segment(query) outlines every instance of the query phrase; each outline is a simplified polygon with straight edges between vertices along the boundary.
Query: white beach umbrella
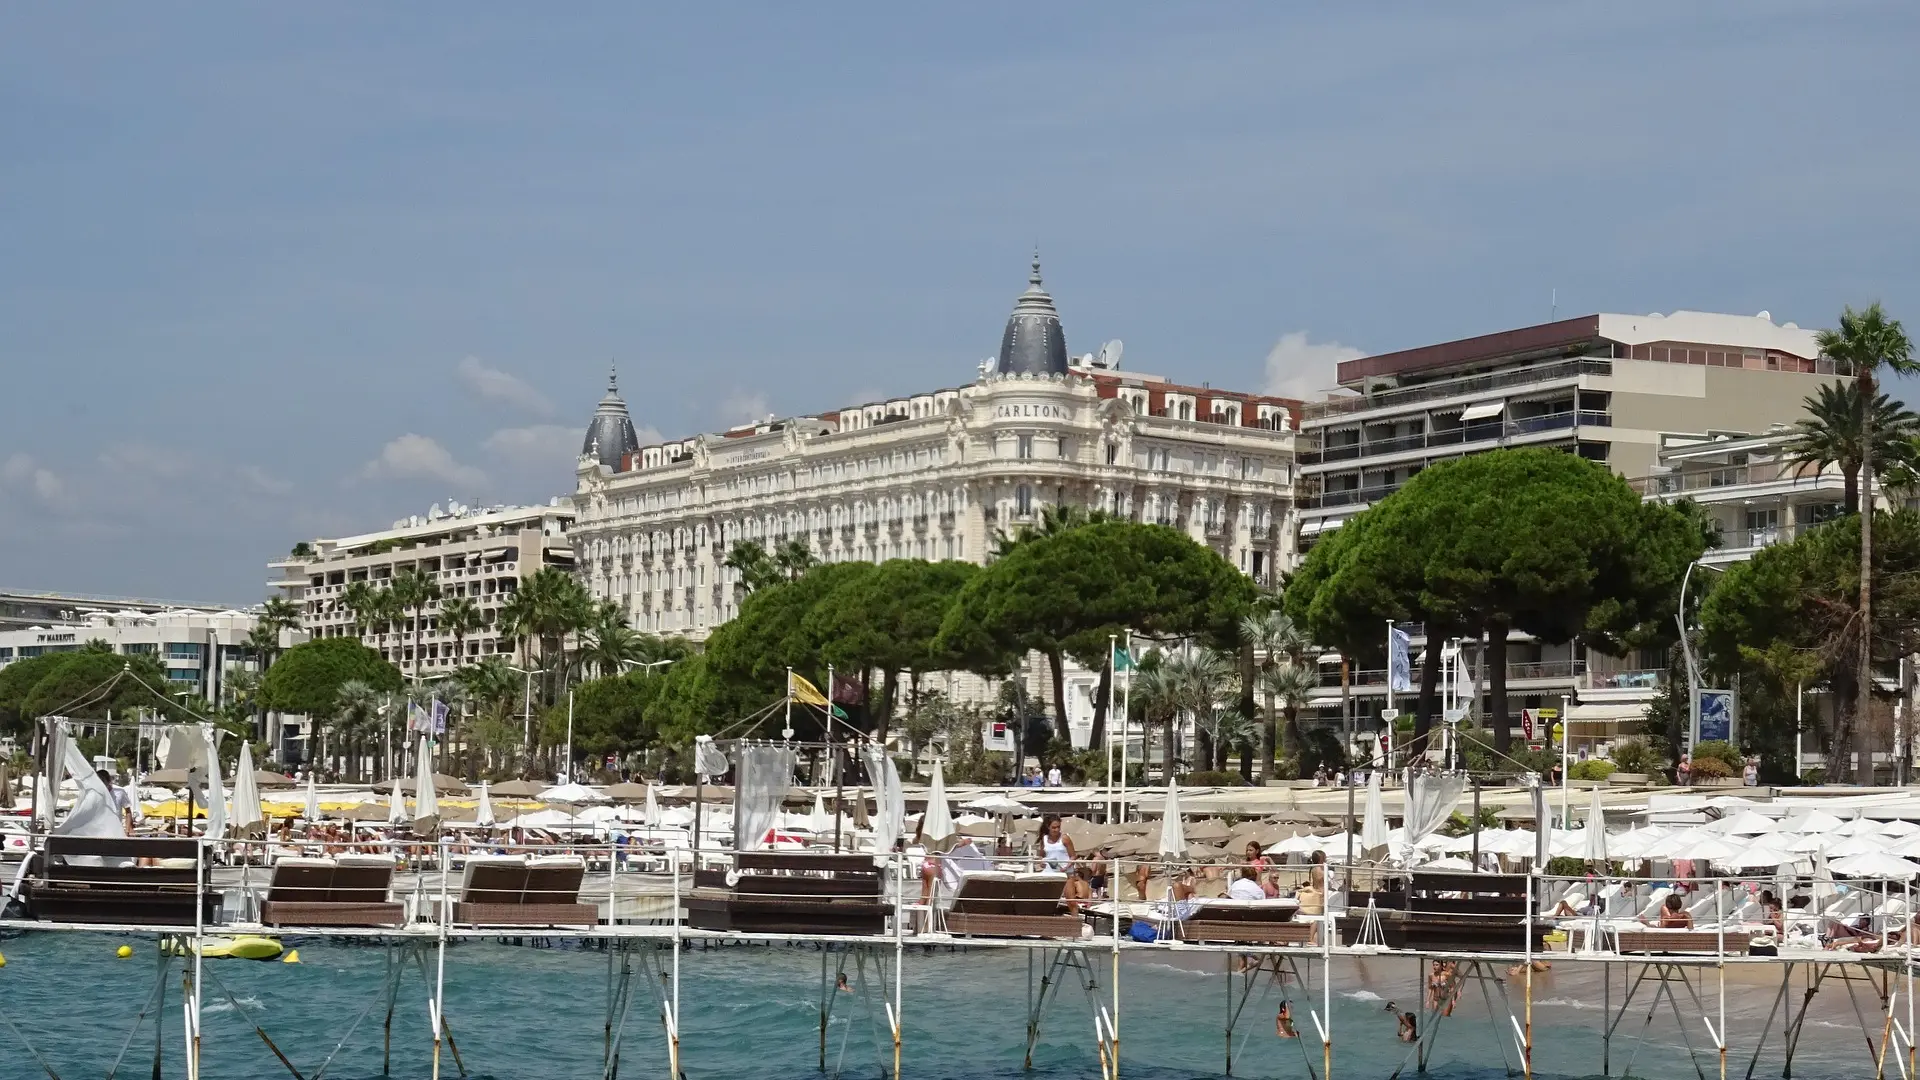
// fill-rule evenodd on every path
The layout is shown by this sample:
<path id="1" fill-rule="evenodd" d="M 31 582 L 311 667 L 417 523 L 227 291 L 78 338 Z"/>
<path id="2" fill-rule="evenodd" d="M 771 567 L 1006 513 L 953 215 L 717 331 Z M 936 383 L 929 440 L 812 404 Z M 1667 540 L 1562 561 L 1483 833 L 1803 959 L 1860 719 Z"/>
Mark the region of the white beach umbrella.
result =
<path id="1" fill-rule="evenodd" d="M 496 823 L 495 813 L 491 802 L 488 782 L 482 780 L 474 820 L 476 825 L 483 827 L 493 827 Z"/>
<path id="2" fill-rule="evenodd" d="M 658 828 L 661 823 L 661 811 L 658 803 L 655 785 L 651 782 L 647 785 L 644 806 L 643 823 L 650 828 Z"/>
<path id="3" fill-rule="evenodd" d="M 1585 832 L 1583 857 L 1590 862 L 1603 863 L 1608 860 L 1608 847 L 1602 803 L 1601 789 L 1597 786 L 1591 790 L 1591 802 Z"/>
<path id="4" fill-rule="evenodd" d="M 1321 838 L 1315 836 L 1310 833 L 1304 833 L 1286 838 L 1268 848 L 1268 852 L 1287 854 L 1308 854 L 1322 850 Z"/>
<path id="5" fill-rule="evenodd" d="M 1365 810 L 1360 836 L 1360 846 L 1368 851 L 1389 845 L 1391 839 L 1384 813 L 1380 788 L 1379 771 L 1373 770 L 1369 776 Z"/>
<path id="6" fill-rule="evenodd" d="M 1469 861 L 1455 857 L 1443 857 L 1420 865 L 1422 870 L 1471 872 L 1476 869 Z"/>
<path id="7" fill-rule="evenodd" d="M 1773 869 L 1796 861 L 1797 856 L 1772 845 L 1762 843 L 1752 845 L 1726 858 L 1714 860 L 1718 865 L 1734 870 L 1755 869 Z"/>
<path id="8" fill-rule="evenodd" d="M 1792 817 L 1783 824 L 1782 831 L 1804 833 L 1826 833 L 1838 828 L 1843 824 L 1842 819 L 1824 810 L 1814 809 L 1805 814 Z"/>
<path id="9" fill-rule="evenodd" d="M 390 786 L 388 824 L 393 825 L 401 824 L 406 820 L 405 801 L 402 792 L 402 785 L 397 779 Z"/>
<path id="10" fill-rule="evenodd" d="M 304 815 L 306 821 L 310 824 L 320 819 L 319 803 L 314 769 L 309 768 L 307 775 L 306 796 Z"/>
<path id="11" fill-rule="evenodd" d="M 1826 832 L 1817 832 L 1791 836 L 1784 836 L 1776 838 L 1781 848 L 1791 853 L 1806 854 L 1823 851 L 1828 847 L 1845 839 Z"/>
<path id="12" fill-rule="evenodd" d="M 1920 833 L 1920 825 L 1904 819 L 1896 819 L 1886 823 L 1881 830 L 1884 835 L 1897 838 L 1908 837 Z"/>
<path id="13" fill-rule="evenodd" d="M 1156 854 L 1176 858 L 1182 857 L 1188 848 L 1179 806 L 1177 785 L 1169 784 L 1164 802 L 1161 832 Z"/>
<path id="14" fill-rule="evenodd" d="M 245 828 L 264 821 L 250 746 L 243 740 L 237 766 L 233 795 L 231 825 L 236 828 Z"/>
<path id="15" fill-rule="evenodd" d="M 1696 835 L 1688 838 L 1673 851 L 1670 857 L 1675 858 L 1710 862 L 1724 860 L 1737 855 L 1745 845 L 1737 846 L 1720 837 Z"/>
<path id="16" fill-rule="evenodd" d="M 992 792 L 963 804 L 963 809 L 974 810 L 989 813 L 1007 813 L 1016 814 L 1028 812 L 1030 807 L 1002 793 Z"/>
<path id="17" fill-rule="evenodd" d="M 1920 873 L 1920 863 L 1889 854 L 1883 851 L 1874 851 L 1836 860 L 1830 864 L 1830 871 L 1853 877 L 1904 880 Z"/>
<path id="18" fill-rule="evenodd" d="M 420 740 L 420 747 L 416 762 L 417 771 L 415 809 L 415 819 L 438 818 L 437 795 L 433 784 L 432 756 L 428 737 L 423 735 Z"/>
<path id="19" fill-rule="evenodd" d="M 816 798 L 809 822 L 809 829 L 818 837 L 831 831 L 833 822 L 824 805 L 824 794 L 816 791 Z M 651 796 L 651 788 L 648 795 Z"/>
<path id="20" fill-rule="evenodd" d="M 1856 813 L 1855 817 L 1839 826 L 1834 832 L 1839 835 L 1851 837 L 1866 834 L 1878 834 L 1881 827 L 1880 822 L 1865 817 Z"/>
<path id="21" fill-rule="evenodd" d="M 1830 859 L 1842 859 L 1883 850 L 1889 846 L 1886 838 L 1868 834 L 1846 836 L 1828 845 L 1823 849 Z"/>
<path id="22" fill-rule="evenodd" d="M 1755 835 L 1774 832 L 1779 828 L 1779 822 L 1749 809 L 1730 818 L 1722 819 L 1720 832 L 1733 835 Z"/>
<path id="23" fill-rule="evenodd" d="M 936 843 L 954 835 L 957 829 L 948 805 L 941 761 L 935 759 L 926 810 L 922 816 L 920 831 L 922 838 L 929 843 Z"/>
<path id="24" fill-rule="evenodd" d="M 536 797 L 539 801 L 558 804 L 579 805 L 610 801 L 609 797 L 605 793 L 575 782 L 569 782 L 544 789 Z"/>

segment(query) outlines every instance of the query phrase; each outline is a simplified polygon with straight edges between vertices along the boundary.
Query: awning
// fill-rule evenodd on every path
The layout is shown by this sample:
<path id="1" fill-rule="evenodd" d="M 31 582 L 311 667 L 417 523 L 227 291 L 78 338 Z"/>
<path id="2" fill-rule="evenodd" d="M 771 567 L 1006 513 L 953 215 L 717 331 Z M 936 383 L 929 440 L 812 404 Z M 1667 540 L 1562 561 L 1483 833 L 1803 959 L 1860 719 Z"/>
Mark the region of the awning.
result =
<path id="1" fill-rule="evenodd" d="M 1473 404 L 1464 410 L 1461 415 L 1462 422 L 1468 422 L 1487 419 L 1501 415 L 1505 409 L 1505 400 L 1498 400 Z"/>
<path id="2" fill-rule="evenodd" d="M 1604 704 L 1575 704 L 1566 709 L 1566 720 L 1575 723 L 1613 723 L 1641 721 L 1647 717 L 1649 705 L 1645 703 L 1608 703 Z"/>

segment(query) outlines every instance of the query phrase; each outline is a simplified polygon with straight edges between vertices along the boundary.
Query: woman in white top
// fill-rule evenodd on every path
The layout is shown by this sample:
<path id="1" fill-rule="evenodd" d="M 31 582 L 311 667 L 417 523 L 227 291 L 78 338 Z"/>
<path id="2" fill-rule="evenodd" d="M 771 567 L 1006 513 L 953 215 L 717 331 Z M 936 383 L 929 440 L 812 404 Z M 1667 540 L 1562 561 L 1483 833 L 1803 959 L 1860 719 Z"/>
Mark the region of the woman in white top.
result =
<path id="1" fill-rule="evenodd" d="M 1046 870 L 1065 872 L 1076 858 L 1071 841 L 1064 835 L 1060 816 L 1048 815 L 1043 819 L 1039 835 L 1039 859 Z"/>

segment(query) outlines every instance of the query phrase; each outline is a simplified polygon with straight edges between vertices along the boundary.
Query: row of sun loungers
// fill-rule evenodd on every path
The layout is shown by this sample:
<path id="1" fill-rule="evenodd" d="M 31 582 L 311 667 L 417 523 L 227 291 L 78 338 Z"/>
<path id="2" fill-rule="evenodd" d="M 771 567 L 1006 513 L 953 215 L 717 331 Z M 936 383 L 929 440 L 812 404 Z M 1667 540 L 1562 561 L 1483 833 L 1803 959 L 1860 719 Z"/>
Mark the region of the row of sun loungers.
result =
<path id="1" fill-rule="evenodd" d="M 220 898 L 192 840 L 50 838 L 41 862 L 27 880 L 26 899 L 35 918 L 48 921 L 94 924 L 181 926 L 214 924 Z M 390 896 L 396 860 L 386 855 L 343 855 L 331 857 L 287 857 L 276 862 L 260 911 L 261 924 L 274 927 L 395 927 L 407 923 L 407 907 Z M 575 856 L 524 857 L 491 855 L 470 857 L 463 869 L 458 898 L 449 907 L 452 924 L 477 927 L 546 927 L 591 926 L 598 922 L 598 907 L 578 901 L 587 866 Z"/>

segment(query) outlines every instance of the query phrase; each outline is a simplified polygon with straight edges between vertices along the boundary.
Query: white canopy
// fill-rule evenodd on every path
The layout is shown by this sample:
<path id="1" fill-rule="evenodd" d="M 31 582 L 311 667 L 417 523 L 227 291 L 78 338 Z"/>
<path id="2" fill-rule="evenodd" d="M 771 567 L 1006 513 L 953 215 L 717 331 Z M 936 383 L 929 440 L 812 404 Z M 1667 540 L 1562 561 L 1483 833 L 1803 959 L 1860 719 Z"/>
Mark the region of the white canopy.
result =
<path id="1" fill-rule="evenodd" d="M 1379 771 L 1374 769 L 1369 775 L 1364 816 L 1360 836 L 1360 845 L 1369 851 L 1388 845 L 1391 839 L 1386 822 L 1382 801 Z"/>
<path id="2" fill-rule="evenodd" d="M 437 794 L 433 782 L 432 758 L 429 736 L 422 735 L 416 761 L 417 778 L 416 783 L 415 815 L 416 819 L 432 817 L 438 818 Z"/>
<path id="3" fill-rule="evenodd" d="M 941 761 L 936 759 L 933 764 L 933 770 L 927 805 L 920 824 L 921 838 L 930 843 L 936 843 L 954 835 L 957 831 L 948 803 Z"/>
<path id="4" fill-rule="evenodd" d="M 250 745 L 243 740 L 237 765 L 232 803 L 231 824 L 236 828 L 244 828 L 264 821 Z"/>
<path id="5" fill-rule="evenodd" d="M 1592 789 L 1590 807 L 1585 830 L 1583 857 L 1591 863 L 1605 863 L 1608 859 L 1608 847 L 1602 803 L 1601 789 L 1597 786 Z"/>
<path id="6" fill-rule="evenodd" d="M 490 798 L 489 785 L 484 779 L 481 783 L 474 824 L 480 827 L 493 827 L 496 823 L 495 813 Z"/>
<path id="7" fill-rule="evenodd" d="M 1720 831 L 1732 835 L 1755 835 L 1774 832 L 1779 828 L 1779 822 L 1749 809 L 1722 821 Z"/>
<path id="8" fill-rule="evenodd" d="M 545 789 L 536 798 L 541 802 L 577 805 L 611 801 L 605 793 L 575 782 L 569 782 Z"/>
<path id="9" fill-rule="evenodd" d="M 1182 857 L 1187 848 L 1179 805 L 1179 790 L 1177 785 L 1169 783 L 1163 809 L 1162 827 L 1156 854 L 1177 858 Z"/>
<path id="10" fill-rule="evenodd" d="M 1833 861 L 1830 865 L 1831 871 L 1856 878 L 1875 878 L 1905 880 L 1920 873 L 1920 864 L 1882 851 L 1873 851 Z"/>

